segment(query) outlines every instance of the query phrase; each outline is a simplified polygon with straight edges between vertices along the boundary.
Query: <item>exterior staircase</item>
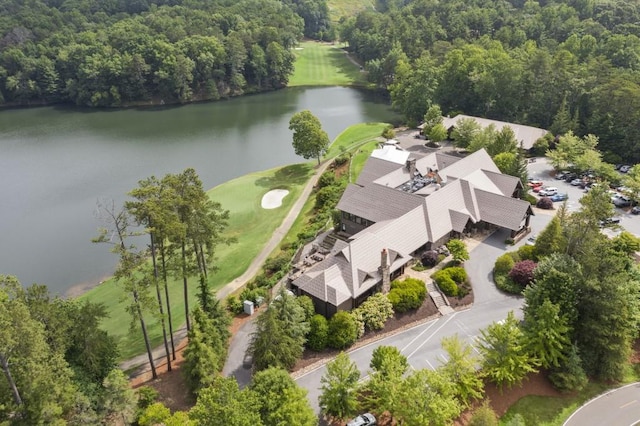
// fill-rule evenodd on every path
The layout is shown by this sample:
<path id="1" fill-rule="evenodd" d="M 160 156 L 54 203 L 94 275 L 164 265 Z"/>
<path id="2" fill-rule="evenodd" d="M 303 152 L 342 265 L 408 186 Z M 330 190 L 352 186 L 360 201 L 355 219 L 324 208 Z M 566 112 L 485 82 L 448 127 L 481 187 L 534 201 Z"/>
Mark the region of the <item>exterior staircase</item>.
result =
<path id="1" fill-rule="evenodd" d="M 450 307 L 443 295 L 432 280 L 427 280 L 426 283 L 427 290 L 429 295 L 438 309 L 442 315 L 446 315 L 455 311 Z"/>

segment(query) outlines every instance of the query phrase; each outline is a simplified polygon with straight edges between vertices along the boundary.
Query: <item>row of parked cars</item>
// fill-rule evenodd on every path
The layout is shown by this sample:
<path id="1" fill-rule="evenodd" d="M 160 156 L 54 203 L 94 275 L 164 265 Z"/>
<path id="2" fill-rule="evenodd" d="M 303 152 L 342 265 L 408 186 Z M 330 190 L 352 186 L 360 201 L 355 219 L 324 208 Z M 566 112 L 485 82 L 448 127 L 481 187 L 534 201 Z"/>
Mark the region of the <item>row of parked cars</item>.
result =
<path id="1" fill-rule="evenodd" d="M 542 181 L 538 180 L 530 180 L 528 184 L 532 191 L 543 197 L 549 197 L 553 202 L 563 201 L 567 199 L 567 194 L 563 194 L 559 193 L 558 188 L 550 186 L 544 186 Z"/>

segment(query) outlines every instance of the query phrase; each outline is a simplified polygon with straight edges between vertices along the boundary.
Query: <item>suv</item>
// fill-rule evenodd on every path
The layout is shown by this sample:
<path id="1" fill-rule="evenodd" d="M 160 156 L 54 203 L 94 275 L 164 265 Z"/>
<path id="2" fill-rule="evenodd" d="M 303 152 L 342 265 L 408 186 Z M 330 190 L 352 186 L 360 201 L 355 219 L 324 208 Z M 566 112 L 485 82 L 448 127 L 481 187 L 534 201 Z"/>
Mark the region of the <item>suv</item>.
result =
<path id="1" fill-rule="evenodd" d="M 358 416 L 352 420 L 347 423 L 347 426 L 376 426 L 377 422 L 375 418 L 372 414 L 368 413 L 366 413 Z"/>
<path id="2" fill-rule="evenodd" d="M 539 191 L 538 194 L 541 196 L 551 196 L 557 194 L 558 190 L 557 188 L 553 187 L 549 187 Z"/>

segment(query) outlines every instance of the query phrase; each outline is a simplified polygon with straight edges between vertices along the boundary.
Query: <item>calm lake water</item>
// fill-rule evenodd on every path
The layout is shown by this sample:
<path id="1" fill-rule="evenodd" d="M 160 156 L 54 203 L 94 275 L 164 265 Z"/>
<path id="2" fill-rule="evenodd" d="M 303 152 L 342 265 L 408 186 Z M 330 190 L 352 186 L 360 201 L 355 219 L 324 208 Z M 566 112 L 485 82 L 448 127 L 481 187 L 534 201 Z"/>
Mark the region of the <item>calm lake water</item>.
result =
<path id="1" fill-rule="evenodd" d="M 333 87 L 329 88 L 296 88 L 224 101 L 155 109 L 89 110 L 66 107 L 46 107 L 0 111 L 0 274 L 15 275 L 25 285 L 36 283 L 48 285 L 53 293 L 62 294 L 70 287 L 82 283 L 96 283 L 113 273 L 117 258 L 104 246 L 90 243 L 101 223 L 94 217 L 97 199 L 110 198 L 120 205 L 139 180 L 153 175 L 161 177 L 168 173 L 178 173 L 188 167 L 195 168 L 207 189 L 244 174 L 302 161 L 293 151 L 288 121 L 295 112 L 307 109 L 317 116 L 332 140 L 347 127 L 355 123 L 381 121 L 389 122 L 397 118 L 391 111 L 387 102 L 367 93 L 350 88 Z"/>

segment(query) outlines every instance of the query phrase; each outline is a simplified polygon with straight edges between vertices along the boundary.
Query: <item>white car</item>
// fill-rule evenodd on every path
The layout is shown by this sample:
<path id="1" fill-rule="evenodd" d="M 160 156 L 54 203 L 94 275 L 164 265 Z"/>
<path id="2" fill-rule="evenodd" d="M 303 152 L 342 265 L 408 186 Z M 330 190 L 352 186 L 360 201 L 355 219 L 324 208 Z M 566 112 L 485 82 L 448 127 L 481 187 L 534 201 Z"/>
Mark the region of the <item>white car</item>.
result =
<path id="1" fill-rule="evenodd" d="M 557 194 L 558 190 L 556 187 L 549 187 L 539 191 L 539 195 L 542 196 L 551 196 Z"/>

